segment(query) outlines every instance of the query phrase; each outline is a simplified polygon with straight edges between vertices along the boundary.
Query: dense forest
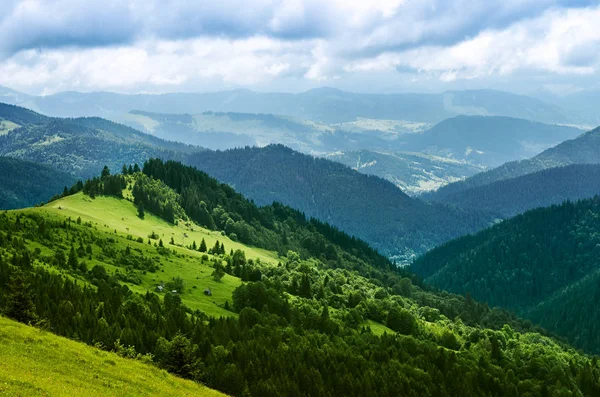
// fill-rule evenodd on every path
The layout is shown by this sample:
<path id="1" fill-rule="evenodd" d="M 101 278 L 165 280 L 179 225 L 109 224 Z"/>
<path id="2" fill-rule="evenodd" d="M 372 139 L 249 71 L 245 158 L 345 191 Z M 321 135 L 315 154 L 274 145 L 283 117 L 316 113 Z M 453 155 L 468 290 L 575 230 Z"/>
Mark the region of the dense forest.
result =
<path id="1" fill-rule="evenodd" d="M 0 213 L 0 309 L 13 319 L 38 325 L 53 332 L 114 351 L 123 356 L 151 362 L 182 377 L 192 379 L 232 395 L 287 396 L 446 396 L 597 395 L 600 391 L 600 367 L 596 360 L 579 354 L 562 343 L 538 333 L 542 331 L 508 313 L 464 297 L 426 289 L 413 275 L 394 267 L 364 243 L 279 204 L 261 208 L 205 174 L 176 163 L 153 160 L 145 164 L 143 176 L 124 166 L 125 175 L 113 174 L 106 168 L 101 176 L 70 189 L 50 207 Z M 193 212 L 187 215 L 203 224 L 210 222 L 201 209 L 205 208 L 215 224 L 238 222 L 253 228 L 252 244 L 287 250 L 276 265 L 250 260 L 240 251 L 212 250 L 200 259 L 191 259 L 194 247 L 178 247 L 140 236 L 123 235 L 110 227 L 61 216 L 62 200 L 91 191 L 98 201 L 101 193 L 143 203 L 143 191 L 161 189 L 163 199 Z M 187 292 L 131 292 L 136 280 L 124 281 L 124 275 L 159 275 L 181 256 L 198 262 L 198 267 L 209 265 L 231 278 L 242 280 L 223 307 L 232 315 L 215 318 L 182 305 Z M 138 179 L 146 186 L 133 194 Z M 383 332 L 374 332 L 375 325 L 386 328 Z"/>
<path id="2" fill-rule="evenodd" d="M 237 149 L 220 152 L 202 152 L 191 155 L 188 160 L 190 164 L 229 184 L 261 205 L 279 202 L 298 209 L 306 214 L 336 226 L 348 233 L 365 240 L 384 254 L 401 260 L 410 258 L 414 253 L 422 253 L 436 245 L 451 239 L 486 227 L 494 219 L 488 214 L 451 208 L 444 205 L 427 204 L 406 195 L 391 183 L 380 178 L 361 174 L 341 164 L 299 153 L 280 145 L 271 145 L 264 148 L 251 148 Z"/>
<path id="3" fill-rule="evenodd" d="M 510 309 L 525 317 L 531 318 L 549 330 L 567 337 L 573 345 L 595 353 L 600 352 L 600 340 L 596 331 L 600 323 L 600 314 L 596 304 L 600 285 L 598 277 L 600 258 L 600 197 L 574 203 L 570 202 L 529 211 L 472 236 L 462 237 L 431 251 L 414 262 L 412 269 L 429 283 L 449 291 L 462 294 L 468 293 L 474 298 L 493 305 Z"/>
<path id="4" fill-rule="evenodd" d="M 502 217 L 507 218 L 537 207 L 543 207 L 555 204 L 559 204 L 566 200 L 576 200 L 590 198 L 600 193 L 600 165 L 586 164 L 576 164 L 563 167 L 552 168 L 515 178 L 503 180 L 451 194 L 444 198 L 442 202 L 463 208 L 476 209 L 495 213 Z"/>
<path id="5" fill-rule="evenodd" d="M 60 172 L 50 167 L 16 159 L 7 157 L 0 157 L 0 209 L 14 209 L 32 206 L 48 200 L 57 194 L 61 193 L 65 186 L 71 186 L 75 179 L 70 175 L 66 173 Z"/>
<path id="6" fill-rule="evenodd" d="M 437 191 L 423 196 L 430 200 L 443 202 L 446 197 L 472 188 L 489 184 L 499 181 L 518 177 L 547 169 L 575 164 L 600 164 L 600 128 L 596 128 L 574 139 L 563 142 L 549 149 L 530 159 L 505 163 L 501 166 L 488 171 L 477 174 L 463 181 L 456 182 L 442 187 Z"/>

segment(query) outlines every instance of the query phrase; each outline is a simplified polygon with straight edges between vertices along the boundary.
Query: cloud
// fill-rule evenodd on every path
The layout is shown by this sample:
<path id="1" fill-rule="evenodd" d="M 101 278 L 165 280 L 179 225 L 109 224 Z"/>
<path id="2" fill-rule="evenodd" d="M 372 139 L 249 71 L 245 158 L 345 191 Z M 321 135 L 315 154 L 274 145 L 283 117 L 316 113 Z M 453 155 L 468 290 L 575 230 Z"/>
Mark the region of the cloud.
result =
<path id="1" fill-rule="evenodd" d="M 599 69 L 600 34 L 595 26 L 600 14 L 599 2 L 584 0 L 418 0 L 252 0 L 191 1 L 173 0 L 4 0 L 0 13 L 0 84 L 34 93 L 71 89 L 86 90 L 151 91 L 196 90 L 243 86 L 283 89 L 308 87 L 330 82 L 357 90 L 396 87 L 425 87 L 436 82 L 444 87 L 461 82 L 481 82 L 531 76 L 547 85 L 548 76 L 596 76 Z"/>

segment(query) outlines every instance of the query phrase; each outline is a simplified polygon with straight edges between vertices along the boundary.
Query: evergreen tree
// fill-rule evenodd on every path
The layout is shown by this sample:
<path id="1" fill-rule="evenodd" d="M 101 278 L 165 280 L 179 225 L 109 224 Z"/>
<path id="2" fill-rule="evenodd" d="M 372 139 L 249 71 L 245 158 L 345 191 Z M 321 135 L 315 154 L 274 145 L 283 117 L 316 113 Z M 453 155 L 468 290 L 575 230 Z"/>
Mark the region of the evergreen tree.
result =
<path id="1" fill-rule="evenodd" d="M 207 252 L 207 247 L 205 239 L 203 238 L 200 244 L 199 251 L 202 252 Z"/>
<path id="2" fill-rule="evenodd" d="M 212 276 L 215 281 L 219 282 L 225 274 L 225 271 L 222 264 L 220 260 L 215 264 L 214 269 L 213 273 L 212 271 Z"/>
<path id="3" fill-rule="evenodd" d="M 37 319 L 36 308 L 33 300 L 34 292 L 30 285 L 31 285 L 25 273 L 20 270 L 16 270 L 12 275 L 7 286 L 8 292 L 6 307 L 6 315 L 20 322 L 28 324 L 31 323 L 35 323 Z"/>
<path id="4" fill-rule="evenodd" d="M 124 164 L 122 168 L 122 175 L 128 175 L 128 170 L 126 165 Z"/>
<path id="5" fill-rule="evenodd" d="M 134 171 L 131 164 L 130 164 L 128 168 L 128 174 L 131 175 L 135 172 Z"/>
<path id="6" fill-rule="evenodd" d="M 140 200 L 137 207 L 138 215 L 138 216 L 140 219 L 144 219 L 145 215 L 144 205 L 143 201 Z"/>
<path id="7" fill-rule="evenodd" d="M 140 168 L 137 163 L 135 163 L 133 169 L 133 173 L 137 173 L 140 172 Z"/>
<path id="8" fill-rule="evenodd" d="M 105 179 L 106 177 L 110 176 L 110 171 L 108 167 L 108 166 L 105 165 L 101 173 L 101 179 Z"/>
<path id="9" fill-rule="evenodd" d="M 71 249 L 69 255 L 67 264 L 68 268 L 75 270 L 78 268 L 78 259 L 74 246 L 71 246 Z"/>

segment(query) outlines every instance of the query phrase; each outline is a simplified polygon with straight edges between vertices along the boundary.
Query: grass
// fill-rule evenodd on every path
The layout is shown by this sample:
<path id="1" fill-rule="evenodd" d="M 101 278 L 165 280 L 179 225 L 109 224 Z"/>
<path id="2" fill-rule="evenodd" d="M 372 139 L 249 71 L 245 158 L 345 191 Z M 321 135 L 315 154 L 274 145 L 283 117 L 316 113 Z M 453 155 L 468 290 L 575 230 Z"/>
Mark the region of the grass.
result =
<path id="1" fill-rule="evenodd" d="M 371 320 L 367 320 L 364 325 L 370 327 L 373 334 L 373 335 L 380 336 L 386 333 L 389 335 L 394 335 L 397 333 L 396 332 L 384 325 Z"/>
<path id="2" fill-rule="evenodd" d="M 127 284 L 134 292 L 144 293 L 149 290 L 154 292 L 160 283 L 169 281 L 176 277 L 181 277 L 184 281 L 185 289 L 181 296 L 183 303 L 191 309 L 198 309 L 210 316 L 236 316 L 236 314 L 222 308 L 227 300 L 231 304 L 232 291 L 241 284 L 241 279 L 226 274 L 218 283 L 211 276 L 213 270 L 208 261 L 202 261 L 202 253 L 184 247 L 195 241 L 198 245 L 203 237 L 210 248 L 218 240 L 225 245 L 226 251 L 240 249 L 246 252 L 246 258 L 273 264 L 278 262 L 277 254 L 266 250 L 247 246 L 233 241 L 217 232 L 208 230 L 191 223 L 187 224 L 172 225 L 159 218 L 147 213 L 143 219 L 138 218 L 135 206 L 129 200 L 110 197 L 99 197 L 92 199 L 80 193 L 60 199 L 40 208 L 33 208 L 19 211 L 32 211 L 54 219 L 70 218 L 74 220 L 80 217 L 83 223 L 90 222 L 95 228 L 95 232 L 114 238 L 118 249 L 124 249 L 128 246 L 132 249 L 139 249 L 146 257 L 160 257 L 162 266 L 159 272 L 142 275 L 141 285 Z M 148 244 L 148 236 L 153 232 L 158 234 L 166 247 L 173 249 L 178 255 L 159 256 L 154 246 Z M 86 260 L 89 269 L 98 264 L 103 266 L 110 272 L 114 272 L 118 268 L 95 253 L 101 250 L 95 246 L 93 260 Z M 29 243 L 31 249 L 40 248 L 43 253 L 53 252 L 37 243 Z M 213 296 L 205 296 L 203 291 L 210 287 Z M 136 237 L 143 237 L 144 243 L 135 242 Z M 172 237 L 176 245 L 169 244 Z M 126 238 L 132 235 L 133 241 Z"/>
<path id="3" fill-rule="evenodd" d="M 5 135 L 10 132 L 10 131 L 19 127 L 19 125 L 7 120 L 0 120 L 0 136 Z"/>
<path id="4" fill-rule="evenodd" d="M 224 395 L 194 382 L 177 378 L 158 368 L 135 360 L 122 358 L 115 354 L 107 352 L 0 317 L 0 395 L 5 396 L 196 396 L 215 397 Z"/>

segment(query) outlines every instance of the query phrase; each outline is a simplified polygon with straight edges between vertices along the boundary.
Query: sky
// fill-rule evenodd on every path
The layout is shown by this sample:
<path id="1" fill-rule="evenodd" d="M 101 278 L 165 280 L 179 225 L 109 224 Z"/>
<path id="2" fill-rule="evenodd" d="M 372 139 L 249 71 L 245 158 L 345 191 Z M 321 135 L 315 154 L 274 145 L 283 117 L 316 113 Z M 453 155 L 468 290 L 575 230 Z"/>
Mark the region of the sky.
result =
<path id="1" fill-rule="evenodd" d="M 457 89 L 495 88 L 514 92 L 563 95 L 587 89 L 600 89 L 600 0 L 214 0 L 193 1 L 173 0 L 0 0 L 0 85 L 31 94 L 43 95 L 70 90 L 82 91 L 149 92 L 213 91 L 240 88 L 262 91 L 298 92 L 321 86 L 329 86 L 356 92 L 438 92 Z"/>

